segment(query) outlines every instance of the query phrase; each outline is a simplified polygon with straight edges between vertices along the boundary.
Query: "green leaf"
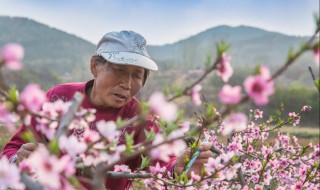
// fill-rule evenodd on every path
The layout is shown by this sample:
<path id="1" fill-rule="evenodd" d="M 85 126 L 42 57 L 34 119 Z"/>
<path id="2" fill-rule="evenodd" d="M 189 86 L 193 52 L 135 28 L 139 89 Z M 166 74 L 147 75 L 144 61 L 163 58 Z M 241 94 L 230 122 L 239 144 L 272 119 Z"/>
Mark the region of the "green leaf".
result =
<path id="1" fill-rule="evenodd" d="M 24 141 L 32 143 L 36 143 L 37 142 L 34 135 L 31 131 L 27 130 L 29 131 L 26 131 L 22 133 L 22 137 Z"/>
<path id="2" fill-rule="evenodd" d="M 239 159 L 239 157 L 237 156 L 233 156 L 231 159 L 232 163 L 236 163 Z"/>
<path id="3" fill-rule="evenodd" d="M 214 108 L 215 108 L 213 104 L 209 104 L 207 105 L 206 114 L 206 118 L 211 118 L 215 116 Z"/>
<path id="4" fill-rule="evenodd" d="M 142 169 L 146 168 L 149 164 L 150 163 L 150 159 L 147 157 L 143 157 L 145 156 L 141 155 L 142 160 L 141 164 L 140 169 Z"/>
<path id="5" fill-rule="evenodd" d="M 76 177 L 71 177 L 67 180 L 69 180 L 70 184 L 72 184 L 73 188 L 77 189 L 81 189 L 85 188 L 81 185 Z"/>
<path id="6" fill-rule="evenodd" d="M 133 132 L 129 133 L 131 134 L 125 133 L 126 144 L 126 148 L 125 152 L 128 153 L 130 153 L 134 151 L 133 149 L 134 139 L 133 141 L 134 134 L 134 130 Z"/>
<path id="7" fill-rule="evenodd" d="M 211 65 L 213 61 L 212 60 L 212 56 L 210 55 L 206 57 L 205 66 L 207 68 L 209 68 Z"/>
<path id="8" fill-rule="evenodd" d="M 264 130 L 266 126 L 264 122 L 261 124 L 260 130 L 263 131 Z"/>
<path id="9" fill-rule="evenodd" d="M 142 102 L 141 104 L 142 114 L 144 115 L 145 114 L 149 114 L 150 109 L 150 105 L 146 102 Z"/>
<path id="10" fill-rule="evenodd" d="M 177 118 L 180 119 L 183 117 L 184 111 L 183 109 L 179 109 Z"/>
<path id="11" fill-rule="evenodd" d="M 146 137 L 146 141 L 150 141 L 153 140 L 153 139 L 155 135 L 154 129 L 152 127 L 150 131 L 149 131 L 145 129 L 144 130 L 145 135 Z"/>
<path id="12" fill-rule="evenodd" d="M 60 152 L 58 142 L 56 139 L 54 139 L 49 142 L 49 146 L 48 146 L 51 153 L 56 154 L 54 155 L 58 155 Z"/>
<path id="13" fill-rule="evenodd" d="M 119 127 L 125 124 L 125 120 L 122 120 L 119 116 L 116 121 L 116 126 Z"/>
<path id="14" fill-rule="evenodd" d="M 168 135 L 173 131 L 177 129 L 178 129 L 178 125 L 174 123 L 167 123 L 167 127 L 165 132 L 166 136 Z"/>
<path id="15" fill-rule="evenodd" d="M 170 93 L 170 89 L 168 85 L 165 85 L 163 88 L 164 97 L 165 95 L 167 97 Z"/>
<path id="16" fill-rule="evenodd" d="M 16 88 L 16 86 L 11 86 L 9 90 L 8 96 L 9 96 L 10 101 L 14 103 L 15 105 L 19 100 L 19 92 Z"/>
<path id="17" fill-rule="evenodd" d="M 187 183 L 189 179 L 188 178 L 186 172 L 183 172 L 179 177 L 179 181 L 184 181 L 182 182 Z"/>
<path id="18" fill-rule="evenodd" d="M 305 152 L 306 154 L 306 152 L 308 148 L 308 146 L 303 146 L 301 151 L 299 155 L 300 156 L 302 156 Z"/>
<path id="19" fill-rule="evenodd" d="M 193 142 L 190 148 L 191 148 L 192 151 L 195 151 L 199 149 L 199 144 L 200 146 L 199 140 L 198 142 L 197 140 Z"/>
<path id="20" fill-rule="evenodd" d="M 219 59 L 221 58 L 222 54 L 228 50 L 230 46 L 230 45 L 226 43 L 223 41 L 222 41 L 216 45 L 217 51 L 217 55 Z"/>
<path id="21" fill-rule="evenodd" d="M 319 78 L 315 80 L 314 79 L 314 83 L 318 90 L 320 89 L 320 78 Z"/>
<path id="22" fill-rule="evenodd" d="M 258 75 L 262 72 L 260 71 L 261 65 L 256 65 L 254 71 L 253 75 Z"/>
<path id="23" fill-rule="evenodd" d="M 173 88 L 173 93 L 177 95 L 181 95 L 183 92 L 183 91 L 180 86 L 176 85 L 174 85 Z"/>
<path id="24" fill-rule="evenodd" d="M 296 55 L 296 53 L 293 48 L 289 48 L 291 49 L 289 50 L 287 60 L 289 60 L 293 59 Z"/>
<path id="25" fill-rule="evenodd" d="M 184 159 L 184 163 L 187 164 L 190 162 L 190 158 L 186 155 Z"/>

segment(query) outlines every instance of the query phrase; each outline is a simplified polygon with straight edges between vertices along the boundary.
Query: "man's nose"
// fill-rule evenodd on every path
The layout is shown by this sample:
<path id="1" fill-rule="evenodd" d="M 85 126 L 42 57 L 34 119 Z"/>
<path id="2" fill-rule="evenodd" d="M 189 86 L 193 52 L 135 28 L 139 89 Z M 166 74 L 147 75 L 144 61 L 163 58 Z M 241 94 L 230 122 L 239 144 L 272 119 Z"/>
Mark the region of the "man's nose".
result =
<path id="1" fill-rule="evenodd" d="M 127 90 L 130 90 L 131 88 L 132 79 L 131 74 L 124 74 L 122 77 L 121 83 L 121 87 L 122 87 Z"/>

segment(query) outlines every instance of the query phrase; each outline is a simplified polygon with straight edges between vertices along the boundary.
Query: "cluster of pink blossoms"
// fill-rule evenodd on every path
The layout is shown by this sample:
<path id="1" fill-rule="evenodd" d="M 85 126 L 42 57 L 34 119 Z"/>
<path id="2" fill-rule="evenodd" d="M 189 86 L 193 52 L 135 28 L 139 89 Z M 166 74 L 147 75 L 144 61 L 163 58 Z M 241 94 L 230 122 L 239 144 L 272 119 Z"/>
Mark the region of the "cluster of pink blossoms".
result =
<path id="1" fill-rule="evenodd" d="M 275 90 L 274 87 L 274 83 L 272 79 L 271 81 L 271 78 L 269 70 L 266 66 L 261 66 L 260 68 L 260 72 L 258 75 L 252 76 L 247 77 L 244 82 L 244 88 L 246 92 L 250 99 L 254 101 L 256 105 L 264 105 L 268 103 L 269 101 L 269 96 L 273 94 Z M 242 97 L 241 92 L 241 88 L 240 86 L 236 86 L 232 87 L 231 85 L 227 84 L 223 86 L 223 87 L 219 93 L 219 99 L 222 103 L 227 105 L 238 104 L 241 100 Z"/>
<path id="2" fill-rule="evenodd" d="M 8 43 L 1 49 L 0 54 L 0 65 L 1 63 L 5 64 L 6 67 L 11 70 L 18 70 L 22 68 L 21 60 L 23 59 L 24 55 L 24 49 L 20 44 L 12 43 Z"/>

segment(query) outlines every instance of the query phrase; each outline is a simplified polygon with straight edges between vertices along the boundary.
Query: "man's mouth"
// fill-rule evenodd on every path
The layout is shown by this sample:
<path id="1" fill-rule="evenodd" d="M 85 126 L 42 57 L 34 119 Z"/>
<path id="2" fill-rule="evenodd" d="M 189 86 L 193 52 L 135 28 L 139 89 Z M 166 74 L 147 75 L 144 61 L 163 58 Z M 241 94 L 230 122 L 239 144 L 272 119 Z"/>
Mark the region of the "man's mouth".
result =
<path id="1" fill-rule="evenodd" d="M 121 99 L 122 99 L 124 100 L 128 97 L 122 94 L 120 94 L 114 93 L 115 96 Z"/>

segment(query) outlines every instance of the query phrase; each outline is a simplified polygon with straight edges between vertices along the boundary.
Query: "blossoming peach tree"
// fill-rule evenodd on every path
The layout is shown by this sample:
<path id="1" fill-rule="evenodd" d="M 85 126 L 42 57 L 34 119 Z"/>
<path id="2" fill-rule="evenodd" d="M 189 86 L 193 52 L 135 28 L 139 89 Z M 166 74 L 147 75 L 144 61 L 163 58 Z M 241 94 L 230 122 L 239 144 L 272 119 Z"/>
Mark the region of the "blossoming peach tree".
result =
<path id="1" fill-rule="evenodd" d="M 313 51 L 315 63 L 319 66 L 320 43 L 318 38 L 320 23 L 317 17 L 317 28 L 314 35 L 296 51 L 290 51 L 284 65 L 271 75 L 267 66 L 260 66 L 256 73 L 246 78 L 243 83 L 244 93 L 242 93 L 242 87 L 225 84 L 218 94 L 219 99 L 224 106 L 218 110 L 212 103 L 204 101 L 201 97 L 201 83 L 207 75 L 215 71 L 222 80 L 227 83 L 233 72 L 230 62 L 232 58 L 226 53 L 229 46 L 224 43 L 217 44 L 217 58 L 212 64 L 208 66 L 202 76 L 184 89 L 177 90 L 172 93 L 154 92 L 147 101 L 142 104 L 143 110 L 141 114 L 129 120 L 107 121 L 100 121 L 96 123 L 96 130 L 90 130 L 89 125 L 95 118 L 95 110 L 87 110 L 80 107 L 83 95 L 76 93 L 72 102 L 64 102 L 60 100 L 53 102 L 48 102 L 44 93 L 37 84 L 28 84 L 20 94 L 14 87 L 7 88 L 1 79 L 0 123 L 13 133 L 22 123 L 30 128 L 24 135 L 24 139 L 28 142 L 40 142 L 37 148 L 28 158 L 17 163 L 11 163 L 4 155 L 0 160 L 0 189 L 81 189 L 82 185 L 75 174 L 78 169 L 82 169 L 85 180 L 94 189 L 105 189 L 103 185 L 105 178 L 127 178 L 142 184 L 151 189 L 293 189 L 319 189 L 320 174 L 319 169 L 319 144 L 302 146 L 298 142 L 297 137 L 278 132 L 278 138 L 272 143 L 268 143 L 269 133 L 278 129 L 287 124 L 298 125 L 303 112 L 310 110 L 310 105 L 290 113 L 285 120 L 280 118 L 279 112 L 272 116 L 266 117 L 260 109 L 250 110 L 248 114 L 234 111 L 239 105 L 252 101 L 257 105 L 266 105 L 269 101 L 269 97 L 275 92 L 274 82 L 299 56 L 308 51 Z M 178 174 L 161 166 L 158 161 L 167 162 L 172 156 L 176 156 L 188 146 L 191 150 L 190 156 L 185 158 L 186 165 L 190 162 L 190 158 L 195 155 L 201 140 L 211 142 L 213 155 L 203 167 L 201 174 L 197 174 L 193 172 Z M 149 115 L 156 115 L 159 130 L 157 134 L 153 129 L 145 130 L 146 141 L 134 145 L 133 133 L 125 133 L 125 144 L 119 145 L 120 131 L 130 126 L 139 126 L 146 121 Z M 20 45 L 11 43 L 4 46 L 1 51 L 0 58 L 0 66 L 15 70 L 21 69 L 24 50 Z M 183 119 L 183 110 L 179 110 L 172 100 L 189 95 L 195 106 L 204 106 L 206 112 L 197 114 L 196 123 Z M 141 166 L 133 171 L 126 165 L 120 164 L 133 157 L 141 157 Z M 79 129 L 84 130 L 83 137 L 69 136 L 67 131 Z M 34 128 L 49 140 L 43 141 L 37 137 Z M 37 121 L 35 128 L 30 127 L 32 117 Z M 314 82 L 319 91 L 319 78 Z"/>

